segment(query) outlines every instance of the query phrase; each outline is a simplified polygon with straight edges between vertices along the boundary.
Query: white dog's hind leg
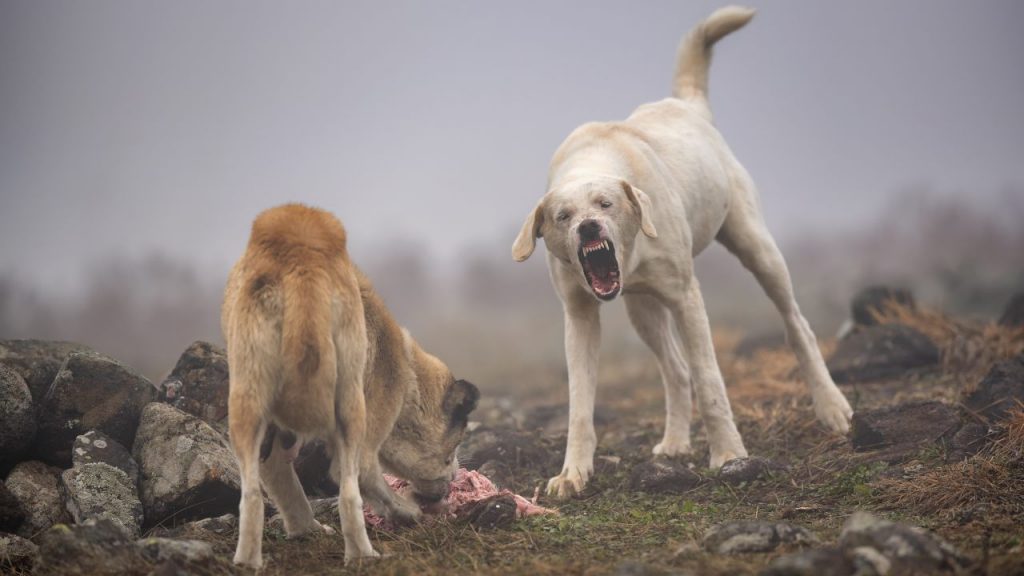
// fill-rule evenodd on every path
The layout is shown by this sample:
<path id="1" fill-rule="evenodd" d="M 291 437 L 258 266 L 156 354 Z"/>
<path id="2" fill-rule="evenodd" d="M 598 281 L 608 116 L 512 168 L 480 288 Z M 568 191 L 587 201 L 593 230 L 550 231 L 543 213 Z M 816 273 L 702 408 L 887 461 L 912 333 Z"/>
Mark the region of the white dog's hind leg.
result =
<path id="1" fill-rule="evenodd" d="M 810 390 L 816 415 L 820 422 L 835 432 L 846 433 L 849 429 L 852 410 L 845 397 L 832 380 L 821 354 L 814 334 L 799 309 L 794 296 L 791 279 L 783 257 L 759 215 L 742 210 L 756 203 L 744 203 L 739 209 L 730 213 L 718 237 L 719 241 L 738 257 L 742 263 L 754 276 L 777 308 L 785 323 L 787 342 L 797 357 L 803 376 Z"/>
<path id="2" fill-rule="evenodd" d="M 679 293 L 667 294 L 666 304 L 672 312 L 684 342 L 684 349 L 688 358 L 699 407 L 707 432 L 710 451 L 710 469 L 720 468 L 725 462 L 734 458 L 748 456 L 741 437 L 736 427 L 722 376 L 715 356 L 709 322 L 697 279 L 691 275 L 680 287 Z"/>
<path id="3" fill-rule="evenodd" d="M 627 311 L 631 322 L 641 339 L 651 350 L 657 359 L 662 380 L 666 393 L 666 422 L 663 440 L 652 449 L 654 453 L 670 456 L 691 452 L 690 435 L 690 424 L 692 413 L 692 398 L 689 371 L 671 327 L 671 317 L 668 310 L 655 298 L 649 295 L 631 294 L 624 296 Z"/>
<path id="4" fill-rule="evenodd" d="M 589 295 L 566 297 L 564 302 L 565 312 L 565 344 L 570 394 L 568 436 L 565 458 L 562 473 L 548 481 L 547 492 L 560 498 L 565 498 L 581 492 L 593 471 L 593 457 L 596 446 L 596 436 L 593 423 L 593 416 L 600 338 L 600 325 L 599 304 Z"/>

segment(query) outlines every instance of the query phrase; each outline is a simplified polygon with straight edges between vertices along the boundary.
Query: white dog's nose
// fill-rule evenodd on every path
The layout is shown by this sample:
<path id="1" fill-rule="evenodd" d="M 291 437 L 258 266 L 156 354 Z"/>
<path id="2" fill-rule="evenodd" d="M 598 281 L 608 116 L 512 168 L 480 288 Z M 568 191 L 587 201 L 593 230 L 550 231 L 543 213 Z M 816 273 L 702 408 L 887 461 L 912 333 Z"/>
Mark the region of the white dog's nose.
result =
<path id="1" fill-rule="evenodd" d="M 598 239 L 600 235 L 602 228 L 601 224 L 597 220 L 591 219 L 587 219 L 582 222 L 579 227 L 579 233 L 582 239 Z"/>

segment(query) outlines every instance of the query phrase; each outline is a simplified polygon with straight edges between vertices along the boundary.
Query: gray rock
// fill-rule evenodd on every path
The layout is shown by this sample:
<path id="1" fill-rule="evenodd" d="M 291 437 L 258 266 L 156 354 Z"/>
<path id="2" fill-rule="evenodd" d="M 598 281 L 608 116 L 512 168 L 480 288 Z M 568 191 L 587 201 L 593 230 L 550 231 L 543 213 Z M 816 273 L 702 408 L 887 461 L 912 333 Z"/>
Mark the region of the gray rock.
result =
<path id="1" fill-rule="evenodd" d="M 104 463 L 86 463 L 63 472 L 61 487 L 66 507 L 76 523 L 81 524 L 89 520 L 108 519 L 124 530 L 129 537 L 136 538 L 140 535 L 143 521 L 143 509 L 137 493 L 135 485 L 124 471 Z"/>
<path id="2" fill-rule="evenodd" d="M 210 544 L 192 540 L 174 540 L 163 538 L 148 538 L 136 541 L 128 538 L 116 525 L 107 519 L 74 526 L 58 525 L 45 533 L 41 541 L 35 569 L 36 574 L 51 575 L 84 576 L 174 574 L 229 574 L 235 572 L 227 561 L 216 556 Z"/>
<path id="3" fill-rule="evenodd" d="M 1014 295 L 1008 303 L 999 320 L 999 325 L 1014 327 L 1024 327 L 1024 291 Z"/>
<path id="4" fill-rule="evenodd" d="M 846 555 L 854 566 L 855 576 L 885 576 L 889 574 L 892 568 L 892 562 L 877 550 L 869 547 L 855 547 L 845 551 Z"/>
<path id="5" fill-rule="evenodd" d="M 183 411 L 198 417 L 220 431 L 226 430 L 227 424 L 229 372 L 225 350 L 205 341 L 195 341 L 183 353 L 169 376 L 160 386 L 160 400 L 171 404 Z"/>
<path id="6" fill-rule="evenodd" d="M 0 533 L 0 573 L 6 573 L 7 569 L 16 570 L 24 570 L 26 571 L 30 569 L 38 549 L 36 545 L 30 541 L 14 534 Z"/>
<path id="7" fill-rule="evenodd" d="M 937 365 L 940 359 L 938 347 L 926 336 L 913 328 L 898 324 L 885 324 L 866 327 L 853 333 L 840 341 L 834 353 L 828 361 L 828 368 L 836 382 L 844 383 L 867 382 L 899 377 L 912 370 Z"/>
<path id="8" fill-rule="evenodd" d="M 725 462 L 722 466 L 718 473 L 719 479 L 732 484 L 738 484 L 742 482 L 750 482 L 760 478 L 768 474 L 773 470 L 781 469 L 781 467 L 766 458 L 754 456 L 750 457 L 736 458 Z"/>
<path id="9" fill-rule="evenodd" d="M 1002 361 L 994 365 L 989 372 L 973 391 L 966 397 L 965 404 L 971 411 L 992 423 L 997 422 L 1005 418 L 1011 409 L 1024 401 L 1024 354 L 1014 358 Z"/>
<path id="10" fill-rule="evenodd" d="M 866 512 L 855 512 L 846 522 L 840 536 L 840 545 L 848 554 L 860 558 L 862 563 L 883 566 L 882 558 L 888 561 L 894 573 L 906 573 L 910 570 L 917 570 L 913 573 L 959 573 L 969 566 L 969 561 L 947 542 L 936 535 L 920 527 L 904 525 L 878 518 Z"/>
<path id="11" fill-rule="evenodd" d="M 183 567 L 192 564 L 205 564 L 215 561 L 216 556 L 212 546 L 208 543 L 196 540 L 179 540 L 167 538 L 146 538 L 140 540 L 136 543 L 143 558 L 155 564 L 170 562 Z"/>
<path id="12" fill-rule="evenodd" d="M 108 357 L 95 353 L 72 352 L 68 356 L 40 404 L 39 429 L 33 449 L 37 458 L 55 465 L 66 466 L 71 464 L 71 449 L 76 437 L 90 430 L 100 430 L 126 447 L 132 444 L 142 407 L 156 397 L 156 389 L 148 380 L 133 370 Z"/>
<path id="13" fill-rule="evenodd" d="M 650 493 L 680 494 L 697 487 L 703 480 L 701 476 L 694 472 L 678 461 L 658 458 L 651 461 L 645 462 L 633 467 L 629 479 L 629 488 L 635 491 Z"/>
<path id="14" fill-rule="evenodd" d="M 34 570 L 36 574 L 46 576 L 111 576 L 129 574 L 148 574 L 152 566 L 143 559 L 133 541 L 114 523 L 106 519 L 73 526 L 58 524 L 42 535 Z"/>
<path id="15" fill-rule="evenodd" d="M 896 461 L 908 454 L 915 453 L 921 448 L 934 443 L 948 434 L 954 433 L 960 424 L 960 417 L 956 408 L 937 401 L 915 401 L 895 406 L 855 413 L 852 420 L 851 442 L 855 450 L 859 451 L 885 449 L 884 458 L 889 461 Z"/>
<path id="16" fill-rule="evenodd" d="M 25 520 L 16 533 L 21 536 L 32 539 L 56 524 L 72 520 L 64 507 L 59 487 L 61 470 L 57 468 L 51 467 L 40 461 L 30 461 L 17 464 L 9 474 L 5 482 L 7 487 L 18 499 L 25 512 Z"/>
<path id="17" fill-rule="evenodd" d="M 183 533 L 189 534 L 193 533 L 200 534 L 206 533 L 221 536 L 230 535 L 236 531 L 238 527 L 238 517 L 234 514 L 230 513 L 211 518 L 206 518 L 187 523 L 181 527 Z M 335 498 L 335 507 L 337 502 Z M 283 519 L 282 521 L 282 530 L 283 528 Z"/>
<path id="18" fill-rule="evenodd" d="M 785 523 L 754 521 L 737 521 L 720 524 L 713 527 L 705 534 L 702 544 L 706 550 L 719 554 L 730 554 L 764 552 L 769 552 L 783 545 L 806 545 L 818 543 L 818 539 L 814 534 L 801 527 Z"/>
<path id="19" fill-rule="evenodd" d="M 4 482 L 0 480 L 0 532 L 14 532 L 24 521 L 26 517 L 25 511 L 18 498 L 9 490 Z"/>
<path id="20" fill-rule="evenodd" d="M 908 289 L 884 286 L 872 286 L 863 289 L 854 296 L 851 303 L 851 317 L 855 324 L 861 326 L 868 326 L 877 325 L 874 314 L 885 311 L 886 306 L 890 304 L 896 304 L 912 309 L 916 309 L 916 303 L 913 295 Z"/>
<path id="21" fill-rule="evenodd" d="M 19 373 L 6 365 L 0 363 L 0 472 L 5 471 L 16 463 L 31 445 L 36 433 L 36 419 L 35 408 L 30 390 Z"/>
<path id="22" fill-rule="evenodd" d="M 133 448 L 133 454 L 140 468 L 140 494 L 148 525 L 172 519 L 179 522 L 237 511 L 240 497 L 240 481 L 235 457 L 221 436 L 205 422 L 166 404 L 154 402 L 146 406 L 143 412 Z"/>
<path id="23" fill-rule="evenodd" d="M 33 398 L 38 404 L 43 398 L 67 357 L 73 352 L 90 352 L 91 348 L 71 342 L 36 340 L 0 340 L 0 364 L 4 364 L 12 368 L 20 374 L 30 389 Z"/>
<path id="24" fill-rule="evenodd" d="M 825 547 L 792 553 L 775 559 L 765 570 L 761 572 L 761 576 L 852 576 L 856 569 L 853 563 L 838 547 Z M 859 576 L 869 576 L 871 572 L 859 573 Z"/>
<path id="25" fill-rule="evenodd" d="M 138 466 L 126 448 L 112 438 L 96 430 L 92 430 L 76 438 L 72 449 L 72 462 L 75 467 L 90 463 L 104 463 L 119 469 L 127 474 L 133 486 L 137 486 L 139 477 Z"/>

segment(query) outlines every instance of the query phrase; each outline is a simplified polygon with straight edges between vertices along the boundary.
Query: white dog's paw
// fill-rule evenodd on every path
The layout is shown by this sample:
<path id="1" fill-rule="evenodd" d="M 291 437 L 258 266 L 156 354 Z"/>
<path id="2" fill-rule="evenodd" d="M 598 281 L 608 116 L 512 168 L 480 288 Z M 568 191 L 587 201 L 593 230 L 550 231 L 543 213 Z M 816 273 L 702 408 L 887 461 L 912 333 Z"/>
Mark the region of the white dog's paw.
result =
<path id="1" fill-rule="evenodd" d="M 745 450 L 742 449 L 737 451 L 735 450 L 712 451 L 709 466 L 711 470 L 717 470 L 721 468 L 724 463 L 736 458 L 746 457 L 747 455 Z"/>
<path id="2" fill-rule="evenodd" d="M 330 525 L 317 522 L 320 529 L 324 534 L 329 535 L 336 535 L 336 530 L 332 527 Z"/>
<path id="3" fill-rule="evenodd" d="M 354 546 L 351 551 L 347 545 L 346 547 L 345 560 L 345 565 L 347 566 L 354 562 L 366 560 L 372 560 L 381 558 L 381 555 L 371 547 L 364 551 L 358 551 Z"/>
<path id="4" fill-rule="evenodd" d="M 710 448 L 710 459 L 709 466 L 711 470 L 717 470 L 721 468 L 724 463 L 736 458 L 748 457 L 748 454 L 737 432 L 734 437 L 729 437 L 718 442 L 712 442 Z"/>
<path id="5" fill-rule="evenodd" d="M 674 456 L 688 454 L 692 451 L 690 441 L 671 438 L 666 438 L 653 447 L 652 451 L 654 455 Z"/>
<path id="6" fill-rule="evenodd" d="M 853 411 L 845 397 L 837 389 L 824 394 L 815 395 L 813 403 L 816 416 L 821 423 L 832 431 L 841 434 L 846 434 L 849 430 Z"/>
<path id="7" fill-rule="evenodd" d="M 234 565 L 250 568 L 256 570 L 261 570 L 263 566 L 262 555 L 242 555 L 236 551 L 233 561 Z"/>
<path id="8" fill-rule="evenodd" d="M 570 467 L 557 476 L 550 479 L 547 486 L 547 494 L 561 499 L 565 499 L 581 493 L 589 478 L 590 471 L 576 467 Z"/>

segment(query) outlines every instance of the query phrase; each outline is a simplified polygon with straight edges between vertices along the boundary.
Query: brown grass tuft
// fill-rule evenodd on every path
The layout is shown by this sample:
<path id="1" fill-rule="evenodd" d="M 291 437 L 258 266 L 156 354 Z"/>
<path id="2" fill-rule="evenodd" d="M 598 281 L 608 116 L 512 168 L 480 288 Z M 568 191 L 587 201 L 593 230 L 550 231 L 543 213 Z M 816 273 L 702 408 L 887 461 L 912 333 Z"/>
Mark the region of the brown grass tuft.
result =
<path id="1" fill-rule="evenodd" d="M 968 390 L 983 378 L 995 363 L 1024 353 L 1024 327 L 1009 327 L 990 322 L 982 324 L 954 319 L 937 310 L 924 307 L 913 309 L 890 300 L 883 305 L 881 310 L 872 310 L 876 320 L 881 323 L 899 323 L 915 329 L 929 337 L 939 347 L 943 370 L 958 374 Z"/>
<path id="2" fill-rule="evenodd" d="M 886 509 L 904 511 L 911 510 L 923 514 L 957 514 L 966 509 L 982 504 L 988 507 L 989 513 L 1000 513 L 1018 517 L 1024 513 L 1024 424 L 1024 405 L 1019 405 L 999 427 L 996 439 L 978 454 L 966 460 L 939 467 L 909 479 L 886 478 L 875 483 L 879 504 Z"/>

